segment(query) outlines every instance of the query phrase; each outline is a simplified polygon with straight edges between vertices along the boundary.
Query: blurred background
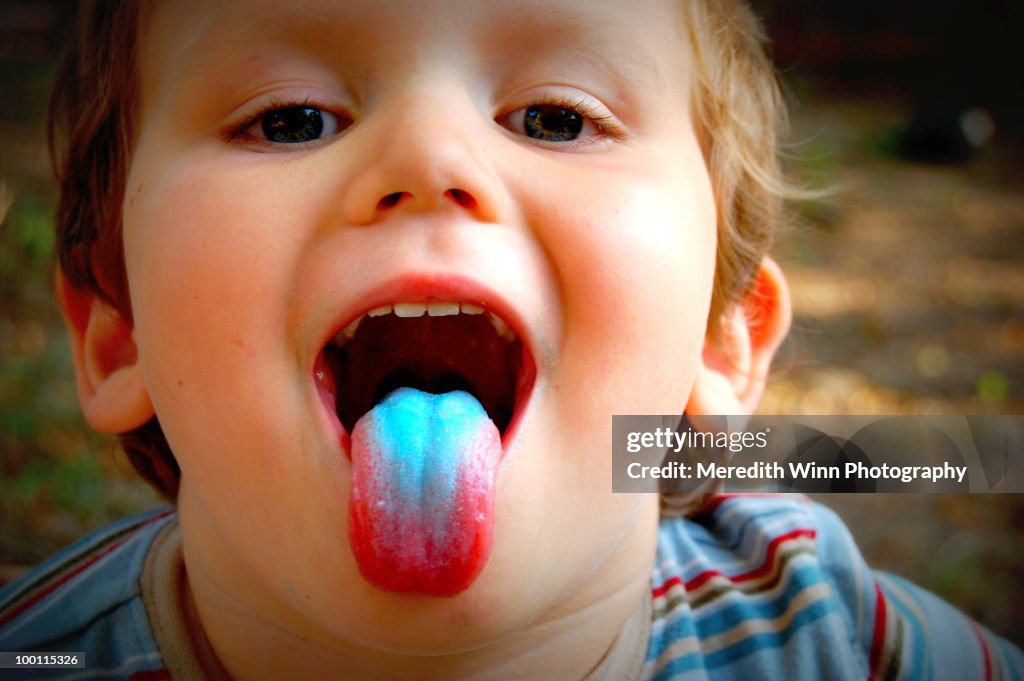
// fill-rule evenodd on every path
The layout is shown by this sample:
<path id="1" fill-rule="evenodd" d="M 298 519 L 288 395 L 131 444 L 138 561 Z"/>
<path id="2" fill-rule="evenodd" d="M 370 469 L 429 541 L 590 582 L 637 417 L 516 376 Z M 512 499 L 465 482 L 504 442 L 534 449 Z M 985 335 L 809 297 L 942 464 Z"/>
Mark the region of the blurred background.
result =
<path id="1" fill-rule="evenodd" d="M 1024 35 L 1024 3 L 1011 1 L 900 3 L 866 0 L 813 3 L 809 0 L 762 0 L 754 3 L 772 37 L 774 55 L 793 109 L 788 157 L 792 173 L 811 188 L 828 189 L 825 198 L 795 206 L 792 226 L 779 237 L 775 252 L 790 280 L 796 318 L 760 411 L 778 414 L 1024 414 L 1024 74 L 1018 54 Z M 79 414 L 68 346 L 51 290 L 53 186 L 46 153 L 45 108 L 56 57 L 75 3 L 47 0 L 0 1 L 0 584 L 102 523 L 160 504 L 156 495 L 138 481 L 115 442 L 89 432 Z M 1024 495 L 835 495 L 820 498 L 844 517 L 873 565 L 912 578 L 1017 642 L 1024 645 Z"/>
<path id="2" fill-rule="evenodd" d="M 1022 414 L 1024 409 L 1024 71 L 1014 54 L 1024 38 L 1024 3 L 1009 1 L 894 3 L 875 0 L 812 2 L 808 0 L 757 2 L 773 40 L 775 59 L 793 105 L 790 157 L 795 175 L 809 185 L 833 190 L 826 200 L 795 206 L 795 225 L 779 237 L 775 251 L 788 277 L 794 299 L 795 327 L 783 348 L 761 412 L 781 414 Z M 955 495 L 831 494 L 818 499 L 841 513 L 872 566 L 901 574 L 939 594 L 1019 644 L 1024 646 L 1024 494 Z"/>

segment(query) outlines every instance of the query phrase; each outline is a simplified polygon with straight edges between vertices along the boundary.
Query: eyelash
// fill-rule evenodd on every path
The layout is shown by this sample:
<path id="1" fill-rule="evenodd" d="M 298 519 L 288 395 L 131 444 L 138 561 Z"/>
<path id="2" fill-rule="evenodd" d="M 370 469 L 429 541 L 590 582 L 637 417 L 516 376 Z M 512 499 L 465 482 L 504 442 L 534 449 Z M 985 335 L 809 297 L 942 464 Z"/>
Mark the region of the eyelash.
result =
<path id="1" fill-rule="evenodd" d="M 596 131 L 592 137 L 562 142 L 552 142 L 528 138 L 532 142 L 547 146 L 569 149 L 587 146 L 607 138 L 621 141 L 625 136 L 624 130 L 615 118 L 599 105 L 583 97 L 568 97 L 560 95 L 553 95 L 540 98 L 500 116 L 495 121 L 504 127 L 509 128 L 505 123 L 512 115 L 530 108 L 543 106 L 567 109 L 579 115 L 594 126 Z M 271 149 L 293 146 L 302 148 L 328 138 L 324 137 L 307 142 L 288 145 L 252 135 L 248 131 L 260 123 L 265 116 L 277 110 L 307 107 L 335 117 L 338 121 L 338 135 L 354 122 L 347 114 L 337 113 L 307 97 L 300 100 L 272 99 L 257 111 L 230 127 L 225 134 L 226 140 L 231 143 L 238 142 L 258 145 Z M 523 131 L 512 131 L 519 136 L 528 137 Z"/>
<path id="2" fill-rule="evenodd" d="M 292 146 L 301 148 L 322 141 L 325 137 L 308 142 L 289 145 L 272 141 L 265 138 L 252 135 L 248 131 L 255 126 L 261 123 L 262 119 L 270 113 L 279 110 L 297 108 L 308 108 L 313 109 L 336 118 L 338 123 L 338 134 L 344 131 L 352 122 L 351 117 L 346 114 L 332 111 L 330 107 L 325 106 L 307 97 L 299 100 L 272 99 L 253 114 L 248 116 L 241 121 L 230 126 L 225 134 L 225 139 L 229 142 L 238 142 L 263 146 L 272 149 L 279 149 L 283 147 Z"/>
<path id="3" fill-rule="evenodd" d="M 561 148 L 573 148 L 582 147 L 599 141 L 606 138 L 620 140 L 625 137 L 625 132 L 617 120 L 601 106 L 583 97 L 570 97 L 557 94 L 545 96 L 522 107 L 517 108 L 499 118 L 499 120 L 507 119 L 513 114 L 533 107 L 546 106 L 568 109 L 578 114 L 595 126 L 596 134 L 592 137 L 587 139 L 564 142 L 547 142 L 539 140 L 531 140 L 537 143 L 547 146 L 553 146 Z"/>

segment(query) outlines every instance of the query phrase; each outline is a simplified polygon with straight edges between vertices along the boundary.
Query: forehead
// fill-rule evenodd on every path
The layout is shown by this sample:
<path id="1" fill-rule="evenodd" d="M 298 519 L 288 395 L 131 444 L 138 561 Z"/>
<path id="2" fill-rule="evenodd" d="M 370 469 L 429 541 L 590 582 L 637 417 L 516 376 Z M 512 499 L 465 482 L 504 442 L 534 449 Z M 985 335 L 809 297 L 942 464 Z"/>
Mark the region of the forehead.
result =
<path id="1" fill-rule="evenodd" d="M 283 55 L 303 56 L 343 67 L 362 78 L 409 73 L 432 63 L 471 65 L 478 71 L 532 65 L 541 60 L 557 61 L 562 68 L 597 72 L 610 83 L 659 87 L 678 85 L 688 60 L 678 3 L 673 0 L 545 0 L 538 2 L 519 0 L 292 0 L 286 4 L 275 0 L 185 0 L 153 3 L 141 21 L 140 58 L 145 97 L 146 83 L 174 81 L 177 86 L 187 86 L 190 80 L 218 73 L 227 81 L 254 76 Z"/>

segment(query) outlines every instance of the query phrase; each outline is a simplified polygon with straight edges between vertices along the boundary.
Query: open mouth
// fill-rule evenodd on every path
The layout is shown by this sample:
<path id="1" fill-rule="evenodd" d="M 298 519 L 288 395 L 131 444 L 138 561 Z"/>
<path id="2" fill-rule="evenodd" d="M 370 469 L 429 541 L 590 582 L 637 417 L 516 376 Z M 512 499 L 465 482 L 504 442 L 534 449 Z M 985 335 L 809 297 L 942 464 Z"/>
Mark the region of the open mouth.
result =
<path id="1" fill-rule="evenodd" d="M 476 303 L 431 301 L 427 302 L 397 302 L 372 309 L 350 322 L 329 341 L 323 350 L 322 370 L 328 375 L 316 377 L 322 390 L 332 394 L 335 412 L 346 433 L 351 433 L 359 419 L 394 390 L 405 386 L 436 394 L 459 390 L 469 393 L 479 402 L 504 438 L 529 395 L 535 376 L 535 363 L 518 335 L 502 317 Z"/>

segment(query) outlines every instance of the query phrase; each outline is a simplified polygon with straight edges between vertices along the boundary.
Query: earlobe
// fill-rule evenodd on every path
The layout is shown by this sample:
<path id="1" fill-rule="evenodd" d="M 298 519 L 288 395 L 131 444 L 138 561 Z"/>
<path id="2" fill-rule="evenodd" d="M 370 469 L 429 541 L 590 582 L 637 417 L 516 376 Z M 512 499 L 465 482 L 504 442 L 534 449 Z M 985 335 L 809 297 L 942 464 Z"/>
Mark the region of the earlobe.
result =
<path id="1" fill-rule="evenodd" d="M 760 266 L 756 280 L 745 298 L 730 307 L 721 321 L 721 333 L 707 339 L 703 348 L 702 359 L 686 410 L 688 414 L 752 414 L 756 409 L 764 389 L 772 359 L 788 332 L 792 314 L 788 288 L 780 268 L 771 258 L 765 257 Z"/>
<path id="2" fill-rule="evenodd" d="M 91 291 L 73 288 L 58 270 L 56 277 L 56 290 L 67 328 L 70 335 L 79 401 L 87 422 L 98 431 L 111 434 L 125 433 L 147 422 L 155 413 L 148 395 L 138 358 L 132 324 Z"/>

